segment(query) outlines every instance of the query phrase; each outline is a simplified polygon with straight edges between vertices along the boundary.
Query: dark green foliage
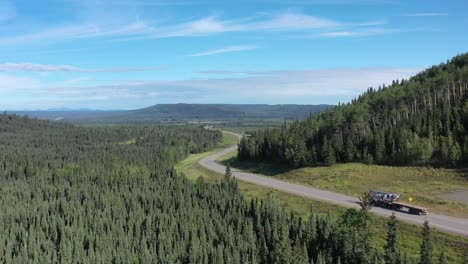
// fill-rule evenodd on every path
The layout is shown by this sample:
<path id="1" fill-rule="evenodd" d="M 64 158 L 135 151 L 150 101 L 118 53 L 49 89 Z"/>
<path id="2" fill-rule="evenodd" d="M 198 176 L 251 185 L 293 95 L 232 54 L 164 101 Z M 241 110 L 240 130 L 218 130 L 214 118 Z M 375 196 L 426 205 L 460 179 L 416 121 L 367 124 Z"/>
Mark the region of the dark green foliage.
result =
<path id="1" fill-rule="evenodd" d="M 447 264 L 447 261 L 446 256 L 444 251 L 442 251 L 439 258 L 439 264 Z"/>
<path id="2" fill-rule="evenodd" d="M 341 105 L 317 115 L 313 115 L 303 121 L 297 121 L 288 126 L 285 125 L 277 129 L 259 130 L 239 143 L 238 159 L 268 162 L 279 162 L 294 167 L 309 166 L 318 164 L 330 165 L 336 162 L 357 162 L 399 165 L 421 165 L 430 164 L 444 166 L 468 165 L 468 144 L 467 140 L 468 126 L 468 53 L 453 58 L 450 62 L 433 67 L 424 71 L 408 80 L 394 82 L 389 87 L 383 86 L 377 89 L 369 88 L 367 92 L 355 99 L 350 103 Z"/>
<path id="3" fill-rule="evenodd" d="M 225 176 L 225 177 L 229 179 L 230 178 L 232 177 L 232 173 L 230 164 L 229 163 L 226 165 Z"/>
<path id="4" fill-rule="evenodd" d="M 320 217 L 312 211 L 307 221 L 293 213 L 279 208 L 270 200 L 253 200 L 248 204 L 237 188 L 237 183 L 228 170 L 220 184 L 206 184 L 201 176 L 195 183 L 174 172 L 173 164 L 193 152 L 204 151 L 221 139 L 221 132 L 186 126 L 130 127 L 80 127 L 7 115 L 0 115 L 0 228 L 0 263 L 7 263 L 305 263 L 333 264 L 338 263 L 369 263 L 376 250 L 371 247 L 371 234 L 367 212 L 350 209 L 335 222 L 330 215 Z"/>
<path id="5" fill-rule="evenodd" d="M 394 215 L 393 213 L 388 222 L 387 241 L 387 242 L 384 249 L 385 251 L 385 263 L 388 264 L 397 264 L 401 263 L 401 256 L 398 238 L 398 230 L 396 218 L 395 213 Z"/>
<path id="6" fill-rule="evenodd" d="M 372 206 L 373 198 L 372 193 L 370 192 L 364 192 L 361 197 L 359 197 L 361 209 L 362 210 L 366 212 L 370 210 Z"/>
<path id="7" fill-rule="evenodd" d="M 339 246 L 341 253 L 341 260 L 346 263 L 366 264 L 372 262 L 374 254 L 374 249 L 371 245 L 372 238 L 372 234 L 370 230 L 368 211 L 362 210 L 348 209 L 341 217 L 338 227 L 339 229 L 340 242 Z"/>
<path id="8" fill-rule="evenodd" d="M 432 264 L 433 262 L 433 247 L 431 239 L 431 232 L 428 221 L 425 221 L 424 224 L 422 234 L 423 240 L 421 245 L 420 260 L 420 264 Z"/>

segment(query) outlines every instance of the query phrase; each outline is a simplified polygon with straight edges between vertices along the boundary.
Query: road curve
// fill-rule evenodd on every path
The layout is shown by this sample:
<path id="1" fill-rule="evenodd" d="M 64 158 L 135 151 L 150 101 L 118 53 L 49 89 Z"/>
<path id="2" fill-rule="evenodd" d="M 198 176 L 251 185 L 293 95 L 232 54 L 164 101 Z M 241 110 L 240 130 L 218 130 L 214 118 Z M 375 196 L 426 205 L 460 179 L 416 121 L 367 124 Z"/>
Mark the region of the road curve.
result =
<path id="1" fill-rule="evenodd" d="M 232 174 L 236 179 L 252 183 L 258 185 L 276 189 L 282 191 L 296 195 L 302 196 L 321 201 L 335 204 L 346 207 L 355 208 L 359 208 L 358 198 L 337 193 L 291 183 L 275 179 L 271 177 L 240 171 L 233 169 Z M 422 225 L 425 220 L 428 220 L 431 226 L 440 230 L 468 237 L 468 219 L 465 219 L 430 213 L 425 216 L 413 215 L 396 211 L 395 214 L 399 220 L 414 224 Z M 225 173 L 225 166 L 216 162 L 216 160 L 225 155 L 236 150 L 238 146 L 234 145 L 200 160 L 199 164 L 213 171 L 220 173 Z M 389 217 L 393 211 L 376 207 L 372 207 L 371 212 L 377 215 L 385 217 Z M 239 139 L 243 136 L 234 132 L 222 131 L 235 136 Z"/>

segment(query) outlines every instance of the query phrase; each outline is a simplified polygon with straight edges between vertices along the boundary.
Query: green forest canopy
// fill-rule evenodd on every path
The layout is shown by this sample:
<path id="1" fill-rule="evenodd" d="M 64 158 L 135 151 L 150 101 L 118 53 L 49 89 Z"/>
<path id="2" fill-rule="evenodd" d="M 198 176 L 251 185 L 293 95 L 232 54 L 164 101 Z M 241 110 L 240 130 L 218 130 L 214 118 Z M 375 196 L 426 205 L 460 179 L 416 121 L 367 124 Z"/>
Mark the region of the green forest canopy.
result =
<path id="1" fill-rule="evenodd" d="M 102 127 L 81 127 L 4 114 L 0 116 L 0 205 L 2 209 L 0 216 L 0 262 L 5 263 L 318 263 L 376 263 L 383 259 L 391 263 L 415 262 L 400 254 L 395 225 L 389 225 L 389 242 L 385 250 L 377 248 L 371 243 L 370 221 L 366 211 L 347 210 L 336 222 L 331 216 L 321 217 L 312 212 L 309 219 L 302 219 L 295 214 L 279 208 L 268 200 L 247 202 L 237 189 L 237 182 L 228 176 L 219 184 L 204 183 L 202 176 L 196 183 L 174 173 L 173 165 L 191 153 L 208 150 L 221 140 L 222 133 L 190 126 Z M 425 260 L 432 256 L 430 229 L 425 229 L 425 238 L 421 253 Z"/>

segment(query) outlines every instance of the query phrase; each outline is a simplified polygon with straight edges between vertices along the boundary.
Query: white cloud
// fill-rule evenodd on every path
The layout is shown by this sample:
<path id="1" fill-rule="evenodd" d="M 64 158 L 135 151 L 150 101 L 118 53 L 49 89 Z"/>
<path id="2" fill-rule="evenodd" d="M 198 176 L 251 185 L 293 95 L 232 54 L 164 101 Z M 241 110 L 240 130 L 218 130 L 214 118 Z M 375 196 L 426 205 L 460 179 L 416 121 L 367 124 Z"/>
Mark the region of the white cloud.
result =
<path id="1" fill-rule="evenodd" d="M 154 34 L 145 37 L 157 38 L 176 37 L 197 36 L 210 34 L 231 32 L 266 31 L 283 31 L 300 30 L 315 29 L 332 28 L 342 24 L 333 20 L 297 13 L 286 12 L 280 14 L 263 16 L 261 19 L 243 18 L 235 20 L 224 20 L 211 16 L 188 22 L 177 25 L 155 27 Z"/>
<path id="2" fill-rule="evenodd" d="M 448 16 L 448 13 L 417 13 L 413 14 L 409 14 L 406 16 L 417 17 L 421 17 L 438 16 Z"/>
<path id="3" fill-rule="evenodd" d="M 74 39 L 93 34 L 97 31 L 97 27 L 90 25 L 71 25 L 67 26 L 54 27 L 50 28 L 36 31 L 31 33 L 20 34 L 0 37 L 0 45 L 12 45 L 28 43 L 42 41 L 53 40 Z"/>
<path id="4" fill-rule="evenodd" d="M 115 80 L 110 84 L 94 85 L 90 82 L 80 80 L 60 85 L 45 84 L 31 79 L 0 75 L 0 90 L 5 91 L 22 88 L 21 98 L 13 102 L 19 106 L 12 105 L 8 97 L 0 97 L 0 106 L 7 104 L 11 107 L 22 107 L 23 101 L 32 107 L 43 108 L 48 108 L 52 106 L 88 107 L 91 100 L 93 108 L 135 108 L 153 104 L 157 102 L 173 103 L 180 102 L 205 103 L 237 103 L 241 102 L 260 103 L 336 103 L 345 100 L 349 100 L 365 91 L 371 86 L 376 87 L 384 83 L 389 84 L 393 80 L 407 78 L 417 73 L 420 69 L 392 68 L 366 68 L 362 69 L 297 70 L 252 72 L 235 72 L 242 75 L 232 77 L 162 81 L 158 80 L 149 81 L 145 80 L 121 81 Z M 222 71 L 204 71 L 210 73 L 216 73 Z M 19 95 L 18 91 L 12 90 L 14 95 Z"/>
<path id="5" fill-rule="evenodd" d="M 311 29 L 332 28 L 340 25 L 341 23 L 333 20 L 312 16 L 308 15 L 291 13 L 285 13 L 268 20 L 264 21 L 250 24 L 250 28 L 253 30 L 259 29 L 270 30 L 290 30 L 307 29 Z"/>
<path id="6" fill-rule="evenodd" d="M 83 68 L 67 65 L 50 65 L 46 64 L 24 63 L 5 63 L 0 65 L 0 72 L 62 72 L 115 72 L 124 72 L 147 71 L 157 71 L 165 69 L 163 68 L 128 68 L 92 68 L 94 69 Z"/>
<path id="7" fill-rule="evenodd" d="M 318 36 L 327 37 L 349 37 L 356 36 L 360 35 L 359 32 L 349 31 L 331 31 L 333 32 L 328 32 L 322 33 Z"/>
<path id="8" fill-rule="evenodd" d="M 152 28 L 146 23 L 139 21 L 133 23 L 113 25 L 101 25 L 93 23 L 85 23 L 69 25 L 65 25 L 38 29 L 33 32 L 0 37 L 0 45 L 8 45 L 27 44 L 32 42 L 47 41 L 61 41 L 77 39 L 107 37 L 126 36 L 147 34 L 152 31 Z"/>
<path id="9" fill-rule="evenodd" d="M 206 18 L 205 18 L 186 23 L 181 26 L 181 31 L 175 33 L 186 34 L 209 33 L 217 33 L 232 30 L 232 29 L 226 26 L 223 21 L 219 21 L 214 17 L 208 17 Z"/>
<path id="10" fill-rule="evenodd" d="M 134 38 L 129 39 L 150 38 L 164 38 L 177 37 L 198 36 L 210 34 L 220 33 L 234 31 L 238 30 L 238 28 L 227 21 L 220 20 L 213 16 L 207 17 L 191 21 L 176 25 L 162 25 L 156 26 L 152 34 L 149 34 Z"/>
<path id="11" fill-rule="evenodd" d="M 93 19 L 88 17 L 82 23 L 60 25 L 51 27 L 34 25 L 31 25 L 29 32 L 18 33 L 12 30 L 0 37 L 0 45 L 13 45 L 34 43 L 41 42 L 53 42 L 89 38 L 101 38 L 105 37 L 114 41 L 122 41 L 147 39 L 199 36 L 203 36 L 231 32 L 250 32 L 303 31 L 357 27 L 371 26 L 384 24 L 387 22 L 382 20 L 357 23 L 348 23 L 301 13 L 289 12 L 271 13 L 253 17 L 243 17 L 235 19 L 222 19 L 217 16 L 209 16 L 180 23 L 165 24 L 161 23 L 154 23 L 137 19 L 134 21 L 120 20 L 106 16 Z"/>
<path id="12" fill-rule="evenodd" d="M 60 91 L 64 90 L 69 91 L 91 93 L 101 92 L 110 95 L 114 95 L 115 91 L 125 91 L 136 96 L 137 94 L 146 95 L 150 93 L 158 93 L 159 97 L 179 95 L 194 92 L 199 96 L 222 94 L 228 97 L 253 99 L 259 96 L 263 98 L 305 97 L 318 96 L 356 96 L 372 86 L 376 87 L 384 83 L 389 83 L 396 79 L 408 78 L 417 73 L 420 69 L 392 68 L 366 68 L 364 69 L 350 69 L 274 71 L 258 72 L 241 72 L 245 77 L 229 78 L 218 78 L 162 81 L 139 81 L 116 83 L 105 85 L 67 88 L 63 87 L 49 88 L 48 92 Z"/>
<path id="13" fill-rule="evenodd" d="M 38 80 L 31 78 L 6 75 L 0 75 L 0 90 L 3 91 L 22 89 L 29 89 L 36 88 L 40 86 L 40 82 Z"/>
<path id="14" fill-rule="evenodd" d="M 368 87 L 372 86 L 376 87 L 384 83 L 391 83 L 392 80 L 406 78 L 410 77 L 419 71 L 419 69 L 377 68 L 367 68 L 365 69 L 344 69 L 322 70 L 281 71 L 259 72 L 245 72 L 246 77 L 234 78 L 177 81 L 162 83 L 156 83 L 149 86 L 154 87 L 163 87 L 205 89 L 226 92 L 232 96 L 234 93 L 241 97 L 243 96 L 253 98 L 260 96 L 263 98 L 271 98 L 325 96 L 349 96 L 350 98 L 364 92 Z"/>
<path id="15" fill-rule="evenodd" d="M 147 95 L 151 97 L 157 97 L 161 95 L 161 93 L 157 92 L 149 92 Z"/>
<path id="16" fill-rule="evenodd" d="M 241 71 L 237 71 L 219 70 L 206 70 L 204 71 L 199 71 L 198 73 L 202 74 L 215 75 L 230 75 L 245 74 L 245 72 Z"/>
<path id="17" fill-rule="evenodd" d="M 369 29 L 359 30 L 339 31 L 335 31 L 325 32 L 318 34 L 318 37 L 329 38 L 350 37 L 361 37 L 368 36 L 381 35 L 402 32 L 402 30 L 395 29 L 379 28 L 373 28 Z"/>
<path id="18" fill-rule="evenodd" d="M 371 26 L 375 26 L 384 25 L 388 24 L 388 21 L 386 20 L 377 20 L 373 21 L 370 21 L 358 23 L 355 25 L 358 26 L 364 27 Z"/>
<path id="19" fill-rule="evenodd" d="M 213 55 L 218 54 L 234 52 L 245 51 L 252 50 L 257 48 L 256 46 L 248 45 L 240 45 L 236 46 L 232 46 L 216 49 L 188 55 L 186 56 L 196 57 Z"/>

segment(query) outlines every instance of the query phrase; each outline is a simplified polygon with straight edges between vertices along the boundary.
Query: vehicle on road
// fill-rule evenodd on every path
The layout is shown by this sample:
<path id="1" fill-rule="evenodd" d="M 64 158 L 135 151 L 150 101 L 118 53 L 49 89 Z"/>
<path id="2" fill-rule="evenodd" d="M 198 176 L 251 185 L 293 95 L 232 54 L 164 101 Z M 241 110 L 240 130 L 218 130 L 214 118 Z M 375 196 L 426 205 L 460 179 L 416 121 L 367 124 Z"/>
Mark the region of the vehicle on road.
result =
<path id="1" fill-rule="evenodd" d="M 425 208 L 421 207 L 410 204 L 399 202 L 400 194 L 379 191 L 371 190 L 370 192 L 372 196 L 372 200 L 371 204 L 379 207 L 406 212 L 410 214 L 421 215 L 426 215 L 429 211 Z"/>

